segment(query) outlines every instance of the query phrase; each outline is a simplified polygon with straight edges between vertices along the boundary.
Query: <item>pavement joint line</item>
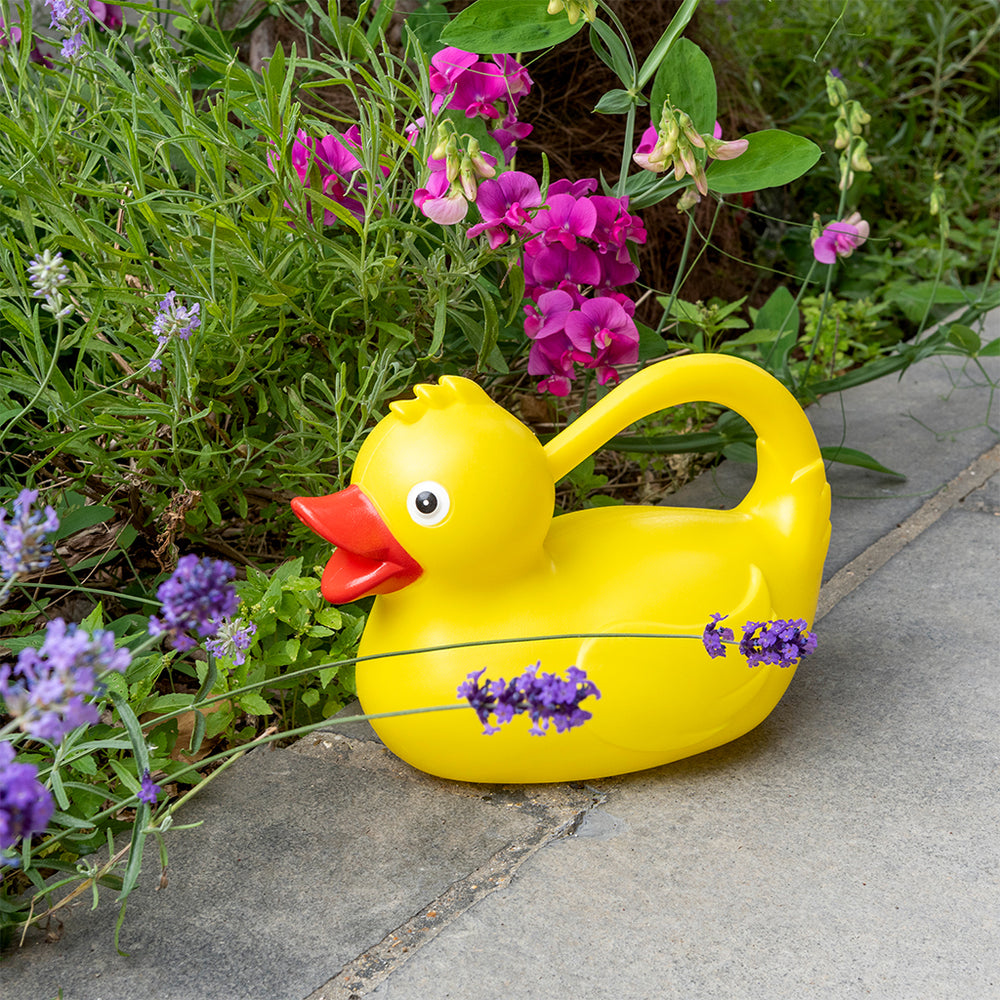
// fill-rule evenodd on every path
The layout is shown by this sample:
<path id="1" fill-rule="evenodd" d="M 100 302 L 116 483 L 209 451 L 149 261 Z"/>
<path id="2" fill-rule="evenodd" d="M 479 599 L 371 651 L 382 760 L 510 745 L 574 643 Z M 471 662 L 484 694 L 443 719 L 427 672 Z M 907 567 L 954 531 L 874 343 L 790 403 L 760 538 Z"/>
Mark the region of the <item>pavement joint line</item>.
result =
<path id="1" fill-rule="evenodd" d="M 338 973 L 303 1000 L 359 1000 L 368 995 L 420 949 L 431 941 L 454 920 L 496 890 L 506 887 L 516 875 L 523 863 L 548 844 L 575 833 L 586 814 L 606 801 L 607 795 L 588 784 L 586 788 L 591 794 L 591 804 L 554 829 L 540 831 L 539 836 L 503 847 L 483 865 L 454 883 L 410 918 L 388 933 L 383 939 L 343 967 Z"/>
<path id="2" fill-rule="evenodd" d="M 916 511 L 833 575 L 821 589 L 815 618 L 817 622 L 882 567 L 895 555 L 974 491 L 982 486 L 1000 470 L 1000 443 L 984 453 L 950 481 Z"/>

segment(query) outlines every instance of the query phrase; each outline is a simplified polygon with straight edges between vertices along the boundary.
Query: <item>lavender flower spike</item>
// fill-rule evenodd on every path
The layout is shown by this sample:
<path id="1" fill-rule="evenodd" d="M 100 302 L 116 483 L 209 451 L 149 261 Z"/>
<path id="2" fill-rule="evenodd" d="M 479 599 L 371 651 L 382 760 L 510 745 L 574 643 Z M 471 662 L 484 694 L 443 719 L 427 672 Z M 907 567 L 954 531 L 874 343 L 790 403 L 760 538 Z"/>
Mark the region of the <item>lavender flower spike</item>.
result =
<path id="1" fill-rule="evenodd" d="M 740 652 L 747 658 L 748 666 L 753 667 L 759 664 L 776 664 L 782 667 L 792 667 L 803 657 L 813 652 L 817 646 L 817 636 L 808 630 L 807 622 L 802 619 L 792 620 L 776 620 L 762 623 L 749 621 L 743 626 L 744 635 L 740 643 Z"/>
<path id="2" fill-rule="evenodd" d="M 458 695 L 467 699 L 484 725 L 484 734 L 491 735 L 499 731 L 499 726 L 509 722 L 517 715 L 530 714 L 533 724 L 529 734 L 544 736 L 551 722 L 559 734 L 581 725 L 592 717 L 592 713 L 580 708 L 580 702 L 591 696 L 600 698 L 600 692 L 584 672 L 574 666 L 569 668 L 566 681 L 552 673 L 538 674 L 540 663 L 508 683 L 503 679 L 478 683 L 485 670 L 469 674 L 467 680 L 458 689 Z M 492 726 L 489 721 L 491 715 L 495 715 L 498 726 Z"/>
<path id="3" fill-rule="evenodd" d="M 137 795 L 140 801 L 144 802 L 150 805 L 155 805 L 158 795 L 162 789 L 160 785 L 155 784 L 152 780 L 149 769 L 146 769 L 142 775 L 140 789 Z"/>
<path id="4" fill-rule="evenodd" d="M 11 580 L 18 575 L 47 567 L 51 561 L 52 546 L 45 537 L 59 528 L 59 521 L 54 509 L 48 505 L 41 511 L 31 509 L 38 497 L 38 491 L 25 489 L 21 491 L 13 506 L 13 518 L 8 522 L 7 508 L 0 508 L 0 579 Z"/>
<path id="5" fill-rule="evenodd" d="M 62 289 L 71 282 L 68 270 L 61 254 L 47 249 L 31 260 L 27 267 L 30 281 L 34 289 L 33 296 L 43 298 L 47 309 L 54 314 L 56 318 L 63 318 L 72 312 L 73 304 L 64 305 L 62 299 Z"/>
<path id="6" fill-rule="evenodd" d="M 205 649 L 217 657 L 224 657 L 231 658 L 235 666 L 243 665 L 246 658 L 246 652 L 252 643 L 252 638 L 256 632 L 256 626 L 253 622 L 245 623 L 240 618 L 228 619 L 210 623 L 216 631 L 214 637 L 205 643 Z"/>
<path id="7" fill-rule="evenodd" d="M 734 634 L 732 629 L 728 627 L 719 627 L 719 623 L 729 616 L 716 613 L 712 613 L 710 622 L 705 627 L 702 638 L 703 643 L 711 658 L 726 657 L 726 650 L 723 642 L 734 642 Z"/>
<path id="8" fill-rule="evenodd" d="M 235 568 L 224 561 L 198 557 L 192 554 L 181 558 L 175 571 L 158 589 L 157 596 L 162 603 L 161 617 L 151 616 L 149 624 L 149 634 L 154 635 L 169 633 L 174 647 L 181 651 L 193 648 L 198 643 L 189 633 L 193 632 L 202 638 L 212 636 L 219 629 L 218 620 L 231 617 L 236 612 L 239 602 L 235 590 L 230 581 L 235 577 Z"/>
<path id="9" fill-rule="evenodd" d="M 57 744 L 72 730 L 81 725 L 97 723 L 98 708 L 88 699 L 99 691 L 99 677 L 109 671 L 124 673 L 132 660 L 128 648 L 116 649 L 114 634 L 109 631 L 88 632 L 58 617 L 47 624 L 45 639 L 39 649 L 28 647 L 20 651 L 13 667 L 7 664 L 0 665 L 0 695 L 9 713 L 16 717 L 20 729 L 35 738 Z"/>
<path id="10" fill-rule="evenodd" d="M 158 313 L 153 322 L 152 331 L 161 345 L 167 343 L 173 335 L 183 340 L 188 339 L 193 331 L 201 325 L 199 302 L 188 308 L 176 300 L 176 293 L 172 288 L 160 303 Z"/>
<path id="11" fill-rule="evenodd" d="M 6 851 L 13 847 L 19 839 L 43 832 L 54 810 L 54 804 L 51 793 L 37 780 L 37 768 L 33 765 L 15 762 L 15 748 L 7 741 L 0 741 L 0 851 Z"/>

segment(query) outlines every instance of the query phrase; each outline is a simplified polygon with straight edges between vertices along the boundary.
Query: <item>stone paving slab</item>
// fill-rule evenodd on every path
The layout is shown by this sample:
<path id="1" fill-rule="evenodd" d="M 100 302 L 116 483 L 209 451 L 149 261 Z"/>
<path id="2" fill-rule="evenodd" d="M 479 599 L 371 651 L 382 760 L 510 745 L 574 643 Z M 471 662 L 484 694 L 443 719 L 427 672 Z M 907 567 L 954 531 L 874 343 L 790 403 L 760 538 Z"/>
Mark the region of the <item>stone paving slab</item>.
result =
<path id="1" fill-rule="evenodd" d="M 992 1000 L 1000 994 L 1000 909 L 996 832 L 1000 825 L 1000 658 L 996 631 L 1000 558 L 996 510 L 972 508 L 950 511 L 832 611 L 822 624 L 823 641 L 769 719 L 742 740 L 672 765 L 633 776 L 594 783 L 607 798 L 575 835 L 552 842 L 527 861 L 506 891 L 489 896 L 393 973 L 370 995 L 381 1000 L 548 1000 L 557 995 L 595 1000 L 773 1000 L 878 998 L 882 1000 Z"/>
<path id="2" fill-rule="evenodd" d="M 158 892 L 159 866 L 155 843 L 149 842 L 140 884 L 130 897 L 119 943 L 129 958 L 117 955 L 112 938 L 118 910 L 110 892 L 92 914 L 89 898 L 69 907 L 57 942 L 44 942 L 42 933 L 31 933 L 27 947 L 7 952 L 0 972 L 3 1000 L 50 1000 L 61 990 L 63 1000 L 300 1000 L 389 937 L 383 949 L 370 957 L 369 967 L 393 960 L 432 935 L 446 921 L 503 882 L 546 839 L 573 822 L 593 802 L 588 790 L 570 785 L 504 789 L 447 782 L 414 771 L 379 744 L 323 734 L 284 750 L 257 749 L 208 786 L 177 818 L 178 822 L 203 821 L 200 829 L 169 834 L 168 887 Z"/>

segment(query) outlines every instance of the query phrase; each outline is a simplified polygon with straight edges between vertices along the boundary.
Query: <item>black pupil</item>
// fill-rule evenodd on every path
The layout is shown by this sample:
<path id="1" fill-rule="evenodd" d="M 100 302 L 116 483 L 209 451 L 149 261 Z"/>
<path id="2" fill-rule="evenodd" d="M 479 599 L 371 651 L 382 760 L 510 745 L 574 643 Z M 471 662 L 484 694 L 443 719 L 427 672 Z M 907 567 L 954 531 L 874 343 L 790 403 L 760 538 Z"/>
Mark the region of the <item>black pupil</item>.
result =
<path id="1" fill-rule="evenodd" d="M 438 506 L 438 501 L 436 496 L 433 492 L 427 491 L 422 491 L 416 498 L 416 506 L 418 511 L 422 514 L 430 514 L 434 512 Z"/>

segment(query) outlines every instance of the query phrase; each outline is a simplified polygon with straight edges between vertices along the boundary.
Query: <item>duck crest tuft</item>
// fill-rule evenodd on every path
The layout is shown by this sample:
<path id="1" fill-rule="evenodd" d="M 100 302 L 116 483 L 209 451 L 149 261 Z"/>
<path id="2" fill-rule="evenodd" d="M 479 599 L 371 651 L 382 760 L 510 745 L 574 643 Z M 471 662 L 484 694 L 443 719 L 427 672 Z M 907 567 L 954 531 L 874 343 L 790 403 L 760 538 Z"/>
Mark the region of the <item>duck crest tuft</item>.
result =
<path id="1" fill-rule="evenodd" d="M 414 399 L 391 402 L 388 407 L 399 419 L 408 424 L 416 423 L 424 414 L 433 409 L 443 409 L 457 405 L 479 405 L 492 402 L 485 392 L 475 383 L 470 380 L 456 376 L 443 376 L 437 385 L 427 384 L 419 384 L 414 387 Z"/>

